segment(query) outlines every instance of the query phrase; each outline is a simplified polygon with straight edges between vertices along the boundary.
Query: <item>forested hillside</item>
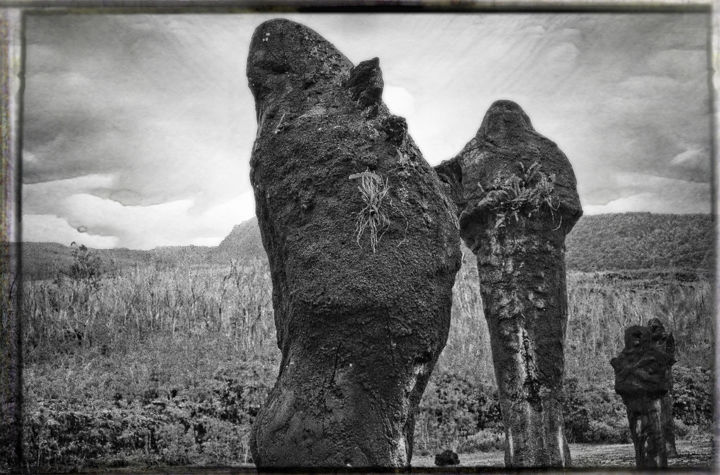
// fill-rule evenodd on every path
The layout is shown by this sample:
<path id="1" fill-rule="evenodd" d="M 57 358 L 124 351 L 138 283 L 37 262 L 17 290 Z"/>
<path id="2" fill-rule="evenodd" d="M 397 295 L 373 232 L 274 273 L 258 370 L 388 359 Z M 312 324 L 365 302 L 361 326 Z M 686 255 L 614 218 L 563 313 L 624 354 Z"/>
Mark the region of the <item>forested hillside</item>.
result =
<path id="1" fill-rule="evenodd" d="M 587 272 L 611 270 L 639 270 L 643 269 L 660 270 L 674 269 L 691 270 L 711 270 L 713 266 L 714 228 L 711 215 L 669 215 L 645 213 L 630 213 L 587 216 L 582 217 L 568 236 L 566 242 L 567 252 L 566 257 L 567 269 Z M 260 237 L 256 219 L 252 218 L 234 227 L 231 233 L 216 247 L 185 246 L 156 248 L 148 251 L 122 249 L 100 250 L 93 251 L 108 265 L 117 268 L 148 264 L 169 267 L 181 264 L 212 264 L 227 263 L 232 259 L 243 261 L 258 257 L 265 260 L 265 254 Z M 26 243 L 23 247 L 23 267 L 26 278 L 31 279 L 51 278 L 60 270 L 68 268 L 73 261 L 70 246 L 54 243 Z"/>
<path id="2" fill-rule="evenodd" d="M 231 232 L 219 245 L 215 251 L 216 258 L 223 259 L 237 258 L 241 256 L 265 258 L 265 253 L 260 236 L 258 224 L 256 218 L 252 218 L 244 222 L 235 226 Z"/>
<path id="3" fill-rule="evenodd" d="M 582 271 L 657 269 L 677 268 L 682 269 L 711 269 L 713 260 L 714 232 L 711 215 L 673 215 L 642 213 L 628 213 L 587 216 L 581 218 L 567 238 L 566 243 L 567 250 L 566 261 L 568 269 Z"/>

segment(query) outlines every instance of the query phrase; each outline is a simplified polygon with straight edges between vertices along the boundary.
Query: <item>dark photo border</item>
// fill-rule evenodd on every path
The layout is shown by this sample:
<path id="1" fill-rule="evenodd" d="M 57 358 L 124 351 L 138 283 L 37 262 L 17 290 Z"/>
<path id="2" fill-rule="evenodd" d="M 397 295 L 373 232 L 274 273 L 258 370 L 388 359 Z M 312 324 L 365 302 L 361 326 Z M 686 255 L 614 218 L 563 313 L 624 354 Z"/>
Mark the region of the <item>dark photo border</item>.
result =
<path id="1" fill-rule="evenodd" d="M 252 13 L 454 13 L 470 14 L 479 13 L 706 13 L 711 23 L 709 78 L 713 110 L 712 129 L 712 208 L 716 257 L 718 252 L 718 165 L 720 161 L 717 146 L 720 135 L 718 117 L 720 79 L 720 0 L 651 0 L 647 1 L 563 0 L 394 1 L 368 0 L 329 1 L 295 0 L 167 0 L 0 0 L 0 176 L 3 192 L 0 196 L 0 241 L 3 247 L 0 262 L 0 290 L 2 294 L 0 322 L 0 459 L 7 457 L 8 465 L 18 472 L 26 472 L 23 461 L 22 392 L 22 313 L 20 293 L 22 288 L 21 252 L 9 243 L 21 243 L 22 112 L 23 78 L 25 56 L 24 37 L 25 20 L 28 15 L 103 14 Z M 156 473 L 244 473 L 243 468 L 173 468 L 152 471 Z M 720 430 L 717 420 L 720 385 L 715 372 L 715 420 L 714 425 L 715 455 L 712 468 L 720 471 L 717 453 Z M 720 329 L 717 316 L 720 288 L 715 280 L 714 300 L 716 336 Z M 715 341 L 715 368 L 720 365 L 719 346 Z M 430 472 L 446 472 L 443 468 L 434 469 L 422 468 L 411 471 Z M 478 468 L 452 470 L 466 472 L 482 471 Z M 715 259 L 715 276 L 720 267 Z M 133 473 L 123 469 L 121 473 Z"/>

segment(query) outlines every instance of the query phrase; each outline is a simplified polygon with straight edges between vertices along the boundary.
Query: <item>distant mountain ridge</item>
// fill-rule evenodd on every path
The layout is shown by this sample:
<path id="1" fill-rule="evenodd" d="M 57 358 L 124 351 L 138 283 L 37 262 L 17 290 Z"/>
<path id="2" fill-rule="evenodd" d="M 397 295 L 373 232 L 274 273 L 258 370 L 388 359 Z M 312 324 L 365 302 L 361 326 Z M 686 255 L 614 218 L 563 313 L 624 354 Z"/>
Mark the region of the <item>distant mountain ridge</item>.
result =
<path id="1" fill-rule="evenodd" d="M 255 217 L 235 226 L 230 233 L 218 246 L 216 250 L 216 257 L 233 258 L 240 256 L 247 256 L 266 259 L 265 251 L 262 244 L 257 218 Z"/>
<path id="2" fill-rule="evenodd" d="M 655 269 L 713 270 L 714 240 L 714 227 L 711 215 L 681 215 L 638 213 L 583 216 L 566 239 L 566 269 L 586 272 Z M 115 249 L 95 250 L 104 260 L 112 260 L 117 267 L 141 265 L 159 265 L 168 267 L 180 264 L 223 264 L 232 259 L 266 259 L 256 217 L 235 226 L 227 237 L 216 247 L 188 246 L 165 247 L 148 250 Z M 53 277 L 60 269 L 68 268 L 72 262 L 71 248 L 57 243 L 29 243 L 22 244 L 24 277 L 32 279 Z M 16 246 L 11 244 L 11 252 L 16 252 Z"/>

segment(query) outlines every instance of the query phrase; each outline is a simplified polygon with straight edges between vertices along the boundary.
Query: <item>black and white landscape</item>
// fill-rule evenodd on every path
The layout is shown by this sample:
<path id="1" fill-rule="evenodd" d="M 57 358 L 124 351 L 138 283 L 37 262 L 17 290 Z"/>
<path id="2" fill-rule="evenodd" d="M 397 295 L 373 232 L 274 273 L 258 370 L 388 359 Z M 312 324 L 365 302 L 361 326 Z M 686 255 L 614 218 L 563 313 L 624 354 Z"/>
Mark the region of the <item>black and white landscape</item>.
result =
<path id="1" fill-rule="evenodd" d="M 378 400 L 414 410 L 414 429 L 398 438 L 397 453 L 379 465 L 433 466 L 436 454 L 452 449 L 463 466 L 532 466 L 509 448 L 507 408 L 498 387 L 482 295 L 503 300 L 487 288 L 497 253 L 485 255 L 466 229 L 498 229 L 501 234 L 524 222 L 510 243 L 540 232 L 536 216 L 545 216 L 545 233 L 568 232 L 553 261 L 558 304 L 567 319 L 557 409 L 574 467 L 635 467 L 635 458 L 624 402 L 615 392 L 612 359 L 623 349 L 625 328 L 659 318 L 675 340 L 673 413 L 678 455 L 668 460 L 670 467 L 710 467 L 712 458 L 714 323 L 713 314 L 714 226 L 711 214 L 711 113 L 708 74 L 708 16 L 696 13 L 610 14 L 476 14 L 334 14 L 281 16 L 311 28 L 347 57 L 343 59 L 319 41 L 288 56 L 258 36 L 248 63 L 255 27 L 280 15 L 31 15 L 27 17 L 23 136 L 22 241 L 9 246 L 23 261 L 24 441 L 26 459 L 33 470 L 162 465 L 251 466 L 274 458 L 257 420 L 288 403 L 297 411 L 313 409 L 271 390 L 287 361 L 314 361 L 318 384 L 277 383 L 304 394 L 326 387 L 349 392 L 355 351 L 324 340 L 310 357 L 298 350 L 283 305 L 309 305 L 311 315 L 364 307 L 348 275 L 372 275 L 379 293 L 425 272 L 449 289 L 420 292 L 429 309 L 426 322 L 441 321 L 445 303 L 451 305 L 447 343 L 440 327 L 419 359 L 407 390 L 411 404 L 383 394 Z M 522 154 L 562 157 L 568 161 L 522 163 L 522 181 L 501 181 L 506 168 L 484 158 L 497 144 L 518 142 L 532 135 Z M 363 398 L 344 394 L 331 400 L 343 407 L 307 431 L 308 454 L 325 453 L 318 439 L 344 424 L 348 405 Z M 489 218 L 461 214 L 491 195 L 515 204 Z M 415 350 L 415 327 L 401 340 L 373 341 L 372 349 Z M 485 112 L 501 106 L 503 126 L 490 132 Z M 284 153 L 307 160 L 307 169 L 270 161 Z M 371 187 L 380 194 L 375 214 L 363 215 Z M 386 460 L 338 450 L 338 460 Z M 560 436 L 560 456 L 541 464 L 555 466 L 570 460 Z M 307 465 L 346 465 L 322 455 Z M 510 113 L 524 121 L 520 133 L 510 125 Z M 401 308 L 387 313 L 411 327 Z M 370 329 L 376 314 L 359 312 Z M 284 31 L 285 24 L 271 23 L 268 32 Z M 531 301 L 541 317 L 547 303 Z M 328 271 L 336 260 L 344 265 L 336 274 Z M 345 448 L 341 430 L 332 442 Z M 278 186 L 291 172 L 300 177 Z M 344 188 L 330 186 L 341 174 Z M 310 72 L 288 80 L 301 67 Z"/>

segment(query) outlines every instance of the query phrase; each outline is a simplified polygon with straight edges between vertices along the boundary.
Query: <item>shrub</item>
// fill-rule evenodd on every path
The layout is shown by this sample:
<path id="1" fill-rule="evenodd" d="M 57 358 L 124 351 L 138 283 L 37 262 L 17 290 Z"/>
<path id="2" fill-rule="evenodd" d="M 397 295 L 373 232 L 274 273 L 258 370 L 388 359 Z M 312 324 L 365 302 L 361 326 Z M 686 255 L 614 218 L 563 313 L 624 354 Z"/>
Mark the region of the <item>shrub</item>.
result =
<path id="1" fill-rule="evenodd" d="M 565 396 L 563 408 L 567 441 L 573 443 L 629 443 L 630 437 L 625 407 L 620 397 L 614 391 L 612 382 L 597 385 L 581 384 L 577 378 L 568 378 L 565 382 Z"/>
<path id="2" fill-rule="evenodd" d="M 72 279 L 86 281 L 89 285 L 95 289 L 99 287 L 103 270 L 103 262 L 99 255 L 95 254 L 82 244 L 78 245 L 75 241 L 70 244 L 73 261 L 68 271 L 61 271 L 59 275 L 64 275 Z"/>
<path id="3" fill-rule="evenodd" d="M 690 428 L 681 420 L 676 417 L 673 422 L 674 430 L 675 435 L 677 439 L 686 437 L 690 433 Z"/>
<path id="4" fill-rule="evenodd" d="M 63 277 L 62 282 L 26 281 L 23 296 L 25 342 L 25 446 L 31 467 L 62 468 L 157 463 L 229 464 L 247 460 L 249 429 L 274 382 L 280 360 L 273 323 L 270 278 L 266 261 L 254 260 L 215 267 L 184 265 L 162 270 L 148 266 L 104 274 L 96 291 L 87 279 Z M 712 286 L 707 282 L 687 283 L 609 279 L 605 276 L 569 274 L 568 284 L 570 313 L 566 344 L 566 396 L 564 406 L 567 434 L 570 442 L 625 442 L 629 440 L 625 407 L 613 388 L 613 372 L 608 360 L 620 350 L 623 326 L 659 315 L 666 317 L 678 343 L 674 407 L 679 437 L 709 428 L 713 420 L 712 373 L 690 363 L 712 355 Z M 420 403 L 416 419 L 414 446 L 417 454 L 430 454 L 449 448 L 459 451 L 501 449 L 504 443 L 503 429 L 494 381 L 489 339 L 480 296 L 474 256 L 468 255 L 456 281 L 449 338 Z"/>
<path id="5" fill-rule="evenodd" d="M 177 464 L 226 465 L 249 461 L 249 430 L 270 389 L 273 371 L 240 362 L 211 373 L 208 378 L 179 384 L 177 375 L 168 375 L 163 369 L 140 373 L 136 368 L 130 372 L 141 380 L 136 387 L 108 388 L 113 397 L 89 393 L 89 386 L 104 386 L 95 374 L 88 375 L 84 386 L 69 390 L 77 395 L 77 400 L 70 400 L 66 394 L 56 394 L 57 398 L 37 401 L 37 390 L 50 390 L 46 388 L 30 390 L 24 418 L 26 456 L 31 469 L 71 469 L 76 467 L 142 464 Z M 92 373 L 103 373 L 108 363 L 91 369 Z"/>
<path id="6" fill-rule="evenodd" d="M 474 443 L 468 441 L 480 431 L 502 431 L 502 424 L 496 390 L 485 384 L 477 384 L 462 376 L 455 373 L 436 372 L 431 379 L 420 403 L 416 417 L 415 446 L 422 453 L 438 452 L 446 447 L 458 451 L 465 445 Z"/>
<path id="7" fill-rule="evenodd" d="M 709 429 L 713 421 L 714 405 L 713 390 L 714 378 L 711 370 L 698 367 L 691 368 L 675 365 L 673 369 L 673 416 L 687 426 L 697 425 Z"/>
<path id="8" fill-rule="evenodd" d="M 478 451 L 485 452 L 501 450 L 504 450 L 505 444 L 505 436 L 503 430 L 500 428 L 496 428 L 492 429 L 482 429 L 466 438 L 466 439 L 459 444 L 457 451 L 461 453 L 469 453 Z"/>

